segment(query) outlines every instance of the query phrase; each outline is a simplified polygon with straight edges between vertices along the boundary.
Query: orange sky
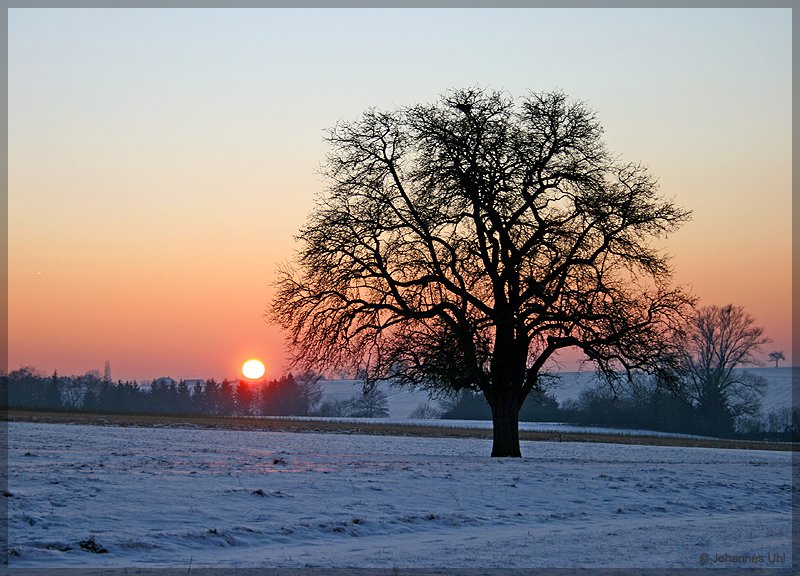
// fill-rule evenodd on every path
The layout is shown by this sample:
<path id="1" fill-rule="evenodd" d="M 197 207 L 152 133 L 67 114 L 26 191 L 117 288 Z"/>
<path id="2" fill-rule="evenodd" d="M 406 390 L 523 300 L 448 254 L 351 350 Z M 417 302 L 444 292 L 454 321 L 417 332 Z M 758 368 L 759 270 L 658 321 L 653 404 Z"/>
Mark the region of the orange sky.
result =
<path id="1" fill-rule="evenodd" d="M 323 11 L 319 10 L 9 10 L 9 368 L 32 365 L 45 372 L 82 373 L 110 361 L 114 378 L 235 377 L 247 357 L 263 358 L 270 378 L 284 371 L 281 334 L 260 317 L 269 302 L 276 265 L 293 257 L 294 239 L 322 185 L 317 169 L 324 158 L 323 130 L 372 106 L 387 108 L 433 100 L 448 88 L 478 84 L 511 91 L 561 89 L 597 108 L 609 147 L 627 160 L 644 162 L 660 180 L 662 193 L 695 212 L 693 221 L 663 245 L 675 256 L 676 280 L 691 285 L 703 304 L 743 304 L 775 341 L 768 349 L 783 350 L 791 362 L 791 12 L 787 10 L 636 10 Z M 399 44 L 408 47 L 386 66 L 386 51 Z"/>

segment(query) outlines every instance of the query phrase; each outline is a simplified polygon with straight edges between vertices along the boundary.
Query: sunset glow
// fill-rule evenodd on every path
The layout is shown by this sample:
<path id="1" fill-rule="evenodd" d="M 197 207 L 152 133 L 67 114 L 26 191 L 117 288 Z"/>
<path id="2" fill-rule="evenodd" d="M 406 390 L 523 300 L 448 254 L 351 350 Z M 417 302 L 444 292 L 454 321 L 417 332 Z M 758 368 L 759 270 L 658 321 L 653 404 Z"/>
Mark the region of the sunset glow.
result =
<path id="1" fill-rule="evenodd" d="M 386 110 L 433 101 L 450 88 L 479 85 L 513 94 L 558 89 L 596 109 L 611 153 L 646 165 L 660 183 L 659 193 L 692 212 L 692 221 L 658 245 L 673 256 L 676 283 L 690 287 L 701 305 L 743 305 L 773 341 L 765 351 L 782 350 L 792 365 L 792 128 L 791 10 L 597 10 L 561 9 L 401 10 L 391 11 L 279 10 L 8 9 L 8 365 L 8 371 L 31 365 L 44 373 L 81 374 L 110 364 L 113 379 L 236 378 L 245 357 L 267 357 L 270 378 L 288 370 L 281 330 L 264 319 L 278 268 L 293 259 L 297 235 L 325 184 L 318 170 L 328 151 L 324 131 L 369 109 Z M 389 67 L 379 46 L 403 46 Z M 548 369 L 576 370 L 577 353 Z"/>

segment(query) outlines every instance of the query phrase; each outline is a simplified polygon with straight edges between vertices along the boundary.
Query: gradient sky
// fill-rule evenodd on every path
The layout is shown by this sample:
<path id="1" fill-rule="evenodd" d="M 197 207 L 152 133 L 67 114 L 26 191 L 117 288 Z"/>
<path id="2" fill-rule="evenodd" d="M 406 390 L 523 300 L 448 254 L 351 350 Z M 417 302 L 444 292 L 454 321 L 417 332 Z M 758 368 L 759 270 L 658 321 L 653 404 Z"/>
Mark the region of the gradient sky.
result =
<path id="1" fill-rule="evenodd" d="M 764 351 L 783 350 L 791 363 L 791 10 L 375 9 L 205 9 L 10 9 L 8 26 L 9 262 L 9 368 L 32 365 L 43 371 L 76 374 L 111 363 L 113 378 L 236 377 L 242 362 L 252 355 L 266 360 L 269 378 L 283 372 L 282 335 L 261 317 L 271 298 L 276 266 L 292 258 L 297 233 L 323 184 L 318 170 L 326 152 L 322 131 L 342 119 L 353 119 L 369 107 L 388 108 L 432 101 L 449 88 L 478 85 L 522 96 L 526 91 L 560 89 L 597 109 L 609 148 L 627 160 L 644 162 L 660 180 L 662 193 L 695 212 L 693 221 L 663 244 L 674 257 L 677 282 L 690 285 L 703 304 L 743 304 L 775 341 Z"/>

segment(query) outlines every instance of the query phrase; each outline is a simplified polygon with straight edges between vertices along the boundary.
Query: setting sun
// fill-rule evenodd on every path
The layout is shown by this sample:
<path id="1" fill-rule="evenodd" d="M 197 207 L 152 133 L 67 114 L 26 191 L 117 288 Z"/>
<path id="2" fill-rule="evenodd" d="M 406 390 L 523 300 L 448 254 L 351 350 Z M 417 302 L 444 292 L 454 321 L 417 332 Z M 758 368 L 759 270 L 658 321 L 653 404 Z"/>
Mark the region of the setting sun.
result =
<path id="1" fill-rule="evenodd" d="M 255 359 L 250 359 L 243 364 L 242 369 L 242 373 L 246 378 L 251 379 L 255 379 L 259 378 L 263 376 L 265 372 L 265 367 L 263 363 L 259 360 Z"/>

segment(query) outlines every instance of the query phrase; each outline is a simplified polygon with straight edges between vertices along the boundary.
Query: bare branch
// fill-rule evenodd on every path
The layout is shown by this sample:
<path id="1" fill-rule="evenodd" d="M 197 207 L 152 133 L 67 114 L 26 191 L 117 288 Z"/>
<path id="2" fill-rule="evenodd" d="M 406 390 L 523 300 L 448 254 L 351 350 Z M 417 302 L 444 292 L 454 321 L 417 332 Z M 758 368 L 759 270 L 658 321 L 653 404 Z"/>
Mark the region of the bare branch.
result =
<path id="1" fill-rule="evenodd" d="M 561 92 L 530 94 L 518 102 L 503 93 L 471 88 L 446 93 L 439 102 L 386 112 L 369 110 L 357 121 L 340 123 L 328 133 L 327 187 L 297 239 L 302 243 L 297 267 L 281 271 L 269 317 L 285 328 L 294 364 L 305 369 L 349 369 L 363 373 L 369 382 L 384 378 L 438 390 L 467 388 L 483 392 L 497 417 L 510 418 L 537 384 L 538 376 L 553 353 L 565 347 L 578 347 L 608 375 L 620 370 L 658 370 L 682 316 L 694 301 L 683 290 L 669 287 L 671 271 L 667 257 L 648 243 L 669 234 L 689 218 L 689 213 L 659 196 L 657 182 L 642 165 L 619 162 L 606 151 L 598 118 L 583 102 L 572 102 Z"/>

